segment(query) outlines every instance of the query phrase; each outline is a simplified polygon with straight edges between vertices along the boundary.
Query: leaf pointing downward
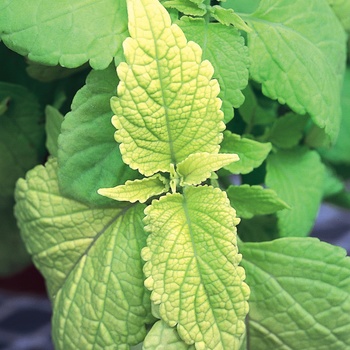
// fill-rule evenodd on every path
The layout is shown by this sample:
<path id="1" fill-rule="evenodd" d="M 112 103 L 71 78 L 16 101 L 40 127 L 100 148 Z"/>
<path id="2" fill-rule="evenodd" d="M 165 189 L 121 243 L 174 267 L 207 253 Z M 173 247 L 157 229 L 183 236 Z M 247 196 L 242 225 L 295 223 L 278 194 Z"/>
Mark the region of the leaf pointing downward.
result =
<path id="1" fill-rule="evenodd" d="M 145 229 L 151 232 L 146 246 L 142 251 L 142 257 L 147 261 L 144 267 L 146 278 L 145 284 L 148 289 L 152 290 L 151 299 L 155 304 L 160 304 L 159 311 L 161 317 L 169 326 L 176 326 L 180 336 L 187 344 L 195 343 L 197 349 L 206 349 L 221 350 L 238 348 L 240 338 L 245 329 L 244 319 L 248 310 L 247 300 L 250 290 L 243 281 L 245 277 L 244 270 L 238 266 L 242 256 L 237 252 L 235 224 L 239 222 L 235 217 L 235 211 L 229 204 L 226 194 L 218 189 L 206 186 L 192 187 L 184 187 L 184 194 L 168 194 L 145 209 Z"/>
<path id="2" fill-rule="evenodd" d="M 119 97 L 112 99 L 112 108 L 115 114 L 112 121 L 117 130 L 115 137 L 119 143 L 124 162 L 134 169 L 138 169 L 144 175 L 149 176 L 159 171 L 169 172 L 171 163 L 175 165 L 183 160 L 192 153 L 203 152 L 218 153 L 222 137 L 221 132 L 224 128 L 223 114 L 220 110 L 221 102 L 217 97 L 219 90 L 218 81 L 212 80 L 213 68 L 209 61 L 202 61 L 202 49 L 193 42 L 187 42 L 183 33 L 177 25 L 171 25 L 169 14 L 156 0 L 137 0 L 128 2 L 129 24 L 130 38 L 126 39 L 123 46 L 126 62 L 121 63 L 117 69 L 120 80 L 117 92 Z"/>

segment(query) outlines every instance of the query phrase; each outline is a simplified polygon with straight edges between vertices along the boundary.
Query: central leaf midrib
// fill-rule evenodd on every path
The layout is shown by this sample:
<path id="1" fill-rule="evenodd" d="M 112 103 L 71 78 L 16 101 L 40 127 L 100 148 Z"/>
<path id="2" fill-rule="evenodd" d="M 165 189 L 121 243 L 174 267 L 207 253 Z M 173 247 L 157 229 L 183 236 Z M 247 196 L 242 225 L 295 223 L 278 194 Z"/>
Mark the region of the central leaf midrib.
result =
<path id="1" fill-rule="evenodd" d="M 152 32 L 153 39 L 155 50 L 155 58 L 157 66 L 158 75 L 160 84 L 160 88 L 162 97 L 162 103 L 164 111 L 165 120 L 165 124 L 168 136 L 169 145 L 170 157 L 171 160 L 170 163 L 177 164 L 176 156 L 174 148 L 174 144 L 173 137 L 170 125 L 170 120 L 168 112 L 168 107 L 165 100 L 164 94 L 165 90 L 163 85 L 163 81 L 162 72 L 159 65 L 159 55 L 157 41 L 154 34 L 152 26 L 152 20 L 149 18 L 147 10 L 146 12 L 147 18 L 149 22 L 150 27 L 150 31 Z"/>

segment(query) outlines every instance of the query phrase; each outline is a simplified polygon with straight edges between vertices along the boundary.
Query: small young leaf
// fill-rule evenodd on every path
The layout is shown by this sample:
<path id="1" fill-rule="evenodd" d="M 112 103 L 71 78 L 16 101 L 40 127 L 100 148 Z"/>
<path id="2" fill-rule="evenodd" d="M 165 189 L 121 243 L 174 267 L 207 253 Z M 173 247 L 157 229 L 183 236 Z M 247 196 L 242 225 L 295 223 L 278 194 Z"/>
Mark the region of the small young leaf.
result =
<path id="1" fill-rule="evenodd" d="M 249 335 L 248 341 L 252 349 L 267 350 L 278 349 L 337 350 L 346 350 L 350 348 L 350 260 L 343 249 L 320 241 L 314 238 L 284 238 L 264 243 L 248 243 L 240 244 L 240 249 L 243 255 L 242 264 L 246 270 L 248 283 L 251 287 L 250 308 L 248 323 Z"/>
<path id="2" fill-rule="evenodd" d="M 231 9 L 226 9 L 220 6 L 216 5 L 210 8 L 210 12 L 212 16 L 222 24 L 227 25 L 225 26 L 233 25 L 238 29 L 247 32 L 251 32 L 252 30 L 242 19 L 239 15 L 238 15 Z"/>
<path id="3" fill-rule="evenodd" d="M 227 194 L 232 206 L 234 207 L 237 212 L 237 216 L 244 218 L 251 218 L 256 215 L 262 215 L 271 214 L 283 209 L 289 208 L 288 204 L 279 198 L 274 190 L 270 189 L 265 189 L 262 187 L 257 185 L 251 186 L 248 185 L 234 186 L 231 185 L 227 190 Z"/>
<path id="4" fill-rule="evenodd" d="M 113 98 L 111 104 L 115 115 L 111 121 L 116 128 L 115 139 L 121 143 L 120 148 L 124 162 L 134 169 L 138 169 L 144 175 L 149 176 L 159 171 L 170 172 L 170 164 L 176 165 L 189 155 L 200 151 L 212 153 L 218 153 L 224 127 L 223 114 L 220 110 L 221 102 L 217 97 L 219 90 L 219 82 L 211 79 L 214 71 L 209 61 L 202 61 L 202 50 L 196 43 L 187 41 L 184 34 L 177 25 L 171 25 L 169 14 L 156 0 L 137 0 L 128 2 L 129 26 L 130 38 L 126 39 L 123 46 L 126 61 L 118 66 L 117 71 L 121 81 L 118 86 L 118 98 Z"/>
<path id="5" fill-rule="evenodd" d="M 154 324 L 144 340 L 143 350 L 156 350 L 162 348 L 168 350 L 195 350 L 194 345 L 189 345 L 184 342 L 179 336 L 175 328 L 168 326 L 164 321 L 160 320 Z"/>
<path id="6" fill-rule="evenodd" d="M 17 184 L 16 193 L 16 214 L 23 238 L 35 264 L 45 277 L 50 296 L 53 303 L 53 338 L 57 348 L 66 350 L 81 349 L 87 350 L 112 348 L 117 349 L 125 349 L 142 341 L 146 333 L 145 324 L 150 322 L 150 309 L 149 294 L 144 287 L 143 282 L 142 262 L 139 252 L 146 242 L 146 234 L 143 229 L 144 205 L 139 204 L 115 208 L 95 209 L 61 195 L 58 188 L 56 160 L 50 159 L 45 167 L 38 166 L 27 173 L 26 179 L 20 179 Z"/>
<path id="7" fill-rule="evenodd" d="M 240 221 L 235 216 L 235 211 L 230 205 L 225 193 L 212 187 L 204 186 L 195 187 L 191 186 L 184 188 L 183 194 L 168 194 L 159 200 L 154 200 L 150 206 L 146 208 L 145 229 L 151 233 L 147 240 L 147 246 L 142 251 L 142 256 L 146 261 L 144 269 L 146 277 L 145 286 L 152 291 L 151 300 L 156 304 L 160 304 L 159 312 L 163 320 L 170 326 L 177 326 L 177 330 L 181 338 L 188 344 L 196 344 L 197 349 L 214 349 L 221 350 L 238 347 L 240 339 L 245 330 L 244 321 L 248 308 L 249 289 L 244 282 L 244 270 L 238 265 L 241 259 L 236 247 L 236 224 Z"/>
<path id="8" fill-rule="evenodd" d="M 196 153 L 189 156 L 184 160 L 178 164 L 177 169 L 176 169 L 181 178 L 180 183 L 181 186 L 190 185 L 195 185 L 199 184 L 209 178 L 212 172 L 216 171 L 225 166 L 239 160 L 238 156 L 235 154 L 212 154 L 201 152 L 203 153 Z"/>
<path id="9" fill-rule="evenodd" d="M 346 57 L 346 39 L 344 30 L 332 11 L 326 1 L 308 1 L 307 3 L 303 0 L 266 0 L 260 2 L 257 10 L 253 13 L 242 17 L 254 31 L 248 34 L 248 45 L 251 58 L 250 74 L 253 79 L 262 84 L 263 93 L 273 99 L 277 99 L 281 103 L 287 103 L 296 113 L 301 114 L 309 113 L 315 124 L 324 130 L 331 140 L 335 139 L 339 130 L 341 115 L 339 99 Z M 322 22 L 322 27 L 318 24 Z"/>
<path id="10" fill-rule="evenodd" d="M 91 205 L 104 205 L 113 203 L 113 201 L 97 194 L 97 190 L 102 187 L 110 187 L 123 184 L 128 180 L 136 178 L 140 175 L 123 163 L 118 146 L 113 137 L 114 129 L 110 121 L 112 114 L 110 107 L 110 99 L 115 92 L 115 87 L 118 81 L 115 72 L 115 68 L 112 64 L 108 69 L 100 71 L 93 71 L 88 75 L 85 86 L 77 92 L 72 104 L 72 111 L 67 114 L 62 125 L 62 132 L 59 138 L 59 148 L 58 152 L 60 189 L 64 195 Z"/>
<path id="11" fill-rule="evenodd" d="M 58 137 L 61 131 L 61 125 L 64 119 L 63 115 L 55 108 L 51 106 L 47 106 L 45 109 L 46 120 L 45 129 L 47 137 L 46 138 L 46 146 L 51 156 L 57 156 L 58 150 Z"/>
<path id="12" fill-rule="evenodd" d="M 229 171 L 234 174 L 246 174 L 250 172 L 255 168 L 259 167 L 267 157 L 272 147 L 271 143 L 262 143 L 246 138 L 240 136 L 232 133 L 228 131 L 224 131 L 224 139 L 221 145 L 220 153 L 233 153 L 237 154 L 240 160 L 224 167 Z"/>
<path id="13" fill-rule="evenodd" d="M 74 68 L 80 66 L 88 61 L 94 69 L 106 69 L 114 57 L 120 54 L 122 42 L 127 35 L 127 17 L 125 0 L 109 0 L 93 1 L 88 3 L 84 0 L 75 0 L 74 3 L 65 0 L 64 2 L 33 0 L 26 3 L 20 0 L 0 1 L 0 37 L 9 48 L 24 56 L 28 56 L 33 61 L 53 66 L 59 64 L 64 67 Z"/>
<path id="14" fill-rule="evenodd" d="M 293 113 L 289 113 L 277 119 L 276 119 L 269 133 L 268 140 L 272 143 L 278 147 L 283 148 L 291 148 L 297 145 L 302 137 L 302 133 L 306 125 L 308 118 L 304 116 L 301 116 Z"/>
<path id="15" fill-rule="evenodd" d="M 142 203 L 146 202 L 150 197 L 161 194 L 169 190 L 169 180 L 158 174 L 148 178 L 144 178 L 140 180 L 128 181 L 123 185 L 117 186 L 113 188 L 102 188 L 98 190 L 99 194 L 118 201 L 128 201 L 132 203 L 138 201 Z"/>
<path id="16" fill-rule="evenodd" d="M 205 5 L 201 4 L 197 4 L 190 0 L 169 0 L 171 1 L 166 1 L 162 3 L 166 8 L 174 8 L 183 13 L 187 15 L 196 16 L 203 16 L 206 14 L 207 10 Z"/>
<path id="17" fill-rule="evenodd" d="M 336 195 L 336 194 L 345 190 L 345 186 L 343 182 L 339 179 L 331 168 L 327 167 L 325 167 L 325 172 L 323 190 L 323 198 L 325 198 Z"/>
<path id="18" fill-rule="evenodd" d="M 310 151 L 305 148 L 298 148 L 287 151 L 280 151 L 269 156 L 267 160 L 267 168 L 266 183 L 268 187 L 275 190 L 280 198 L 290 205 L 291 209 L 278 212 L 279 227 L 281 236 L 306 236 L 312 227 L 317 214 L 323 193 L 323 187 L 325 172 L 319 156 L 315 151 Z"/>
<path id="19" fill-rule="evenodd" d="M 207 23 L 204 19 L 185 17 L 184 15 L 178 23 L 181 28 L 184 32 L 188 40 L 192 40 L 201 45 L 203 49 L 203 58 L 208 59 L 214 65 L 214 77 L 218 79 L 220 86 L 220 92 L 219 96 L 222 100 L 222 110 L 224 113 L 224 119 L 226 123 L 232 119 L 234 114 L 232 106 L 237 108 L 243 104 L 244 97 L 241 91 L 247 86 L 249 77 L 248 66 L 249 61 L 247 48 L 244 43 L 244 40 L 237 30 L 222 25 L 218 23 Z"/>

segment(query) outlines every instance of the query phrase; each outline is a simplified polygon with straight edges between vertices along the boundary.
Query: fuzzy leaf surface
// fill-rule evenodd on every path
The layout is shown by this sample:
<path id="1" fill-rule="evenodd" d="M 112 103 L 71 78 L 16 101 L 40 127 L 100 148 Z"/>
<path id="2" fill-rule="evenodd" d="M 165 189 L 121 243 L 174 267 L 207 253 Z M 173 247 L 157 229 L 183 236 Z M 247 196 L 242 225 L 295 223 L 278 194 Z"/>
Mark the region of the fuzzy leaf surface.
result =
<path id="1" fill-rule="evenodd" d="M 270 142 L 263 143 L 246 138 L 239 135 L 234 134 L 228 131 L 224 131 L 224 139 L 221 145 L 220 152 L 225 153 L 233 153 L 238 155 L 240 160 L 224 167 L 229 171 L 234 174 L 246 174 L 250 172 L 255 168 L 259 167 L 263 162 L 266 158 L 271 150 L 272 146 Z"/>
<path id="2" fill-rule="evenodd" d="M 170 326 L 177 326 L 177 330 L 181 338 L 188 344 L 196 343 L 196 348 L 221 349 L 238 348 L 239 340 L 245 329 L 244 320 L 248 307 L 249 288 L 243 281 L 245 276 L 244 271 L 239 265 L 241 258 L 236 245 L 236 225 L 239 221 L 235 216 L 235 211 L 230 205 L 225 193 L 212 187 L 207 186 L 191 187 L 184 187 L 184 193 L 167 194 L 159 200 L 154 200 L 146 210 L 145 229 L 151 233 L 147 240 L 147 246 L 142 251 L 142 256 L 146 261 L 144 269 L 146 277 L 145 286 L 152 291 L 151 300 L 156 304 L 160 304 L 159 309 L 160 316 Z"/>
<path id="3" fill-rule="evenodd" d="M 297 148 L 289 151 L 279 151 L 269 156 L 267 160 L 267 168 L 266 183 L 268 187 L 274 189 L 277 193 L 278 197 L 290 205 L 291 209 L 282 211 L 277 213 L 280 232 L 280 236 L 306 236 L 312 227 L 317 214 L 322 197 L 325 172 L 324 167 L 317 152 L 308 150 L 305 148 Z"/>
<path id="4" fill-rule="evenodd" d="M 340 94 L 346 56 L 346 39 L 344 30 L 326 1 L 313 0 L 306 2 L 302 0 L 291 1 L 287 0 L 261 0 L 259 6 L 253 14 L 243 15 L 243 18 L 254 31 L 248 34 L 248 45 L 251 58 L 250 74 L 253 79 L 262 84 L 263 93 L 273 99 L 277 99 L 281 103 L 287 103 L 295 113 L 302 114 L 309 113 L 315 124 L 324 130 L 331 140 L 335 139 L 339 130 L 339 125 L 341 117 L 340 104 Z M 323 23 L 322 27 L 318 23 Z"/>
<path id="5" fill-rule="evenodd" d="M 128 344 L 138 344 L 146 334 L 145 327 L 150 309 L 149 296 L 143 285 L 142 261 L 140 257 L 140 250 L 145 245 L 146 237 L 142 224 L 144 205 L 131 205 L 121 208 L 93 209 L 81 203 L 62 196 L 59 192 L 56 172 L 58 166 L 52 158 L 45 167 L 39 166 L 28 172 L 27 177 L 18 181 L 16 192 L 16 214 L 23 238 L 35 264 L 45 277 L 53 306 L 53 338 L 57 349 L 105 349 L 111 347 L 115 349 L 128 349 Z"/>
<path id="6" fill-rule="evenodd" d="M 24 3 L 20 0 L 2 1 L 0 5 L 0 37 L 9 48 L 24 56 L 28 56 L 30 60 L 52 66 L 59 64 L 64 67 L 75 68 L 87 62 L 95 69 L 106 69 L 114 57 L 120 54 L 122 42 L 127 35 L 127 17 L 125 0 L 111 0 L 93 1 L 79 0 L 72 2 L 64 0 L 58 2 L 35 0 Z"/>
<path id="7" fill-rule="evenodd" d="M 256 215 L 264 215 L 271 214 L 283 209 L 289 208 L 288 204 L 279 198 L 274 190 L 270 189 L 265 189 L 261 186 L 255 185 L 251 186 L 244 184 L 246 185 L 236 186 L 231 185 L 227 190 L 227 194 L 232 206 L 235 208 L 238 217 L 247 218 L 247 219 L 251 218 Z"/>
<path id="8" fill-rule="evenodd" d="M 251 349 L 268 350 L 297 350 L 301 349 L 316 350 L 347 350 L 350 346 L 350 261 L 344 249 L 322 242 L 314 238 L 285 238 L 263 243 L 246 243 L 239 245 L 244 258 L 242 264 L 246 270 L 248 283 L 251 288 L 250 309 L 248 323 Z"/>
<path id="9" fill-rule="evenodd" d="M 225 166 L 231 163 L 240 160 L 236 154 L 211 154 L 201 152 L 203 153 L 198 153 L 192 154 L 183 161 L 177 165 L 177 173 L 181 176 L 180 184 L 181 186 L 190 185 L 195 185 L 199 184 L 209 178 L 212 172 L 216 171 Z"/>
<path id="10" fill-rule="evenodd" d="M 169 180 L 158 174 L 155 174 L 154 176 L 147 178 L 139 179 L 141 180 L 128 181 L 123 185 L 117 186 L 113 188 L 102 188 L 98 190 L 99 194 L 118 201 L 128 201 L 132 203 L 138 201 L 142 203 L 146 202 L 150 197 L 161 194 L 169 190 Z"/>
<path id="11" fill-rule="evenodd" d="M 350 18 L 349 14 L 350 12 L 350 1 L 346 0 L 328 0 L 328 2 L 334 12 L 342 24 L 345 30 L 349 33 L 350 33 Z"/>
<path id="12" fill-rule="evenodd" d="M 223 114 L 220 110 L 221 102 L 217 97 L 219 93 L 219 83 L 212 78 L 214 67 L 206 60 L 202 61 L 202 50 L 196 43 L 187 41 L 183 32 L 176 24 L 172 25 L 168 12 L 155 0 L 137 0 L 128 2 L 129 30 L 131 37 L 126 39 L 123 45 L 126 62 L 121 63 L 117 69 L 120 80 L 117 92 L 119 97 L 114 97 L 111 104 L 115 115 L 112 121 L 117 130 L 115 136 L 116 141 L 121 143 L 120 148 L 124 162 L 134 169 L 138 169 L 144 175 L 149 176 L 159 171 L 170 172 L 170 163 L 176 165 L 192 153 L 203 152 L 218 153 L 224 127 Z"/>
<path id="13" fill-rule="evenodd" d="M 110 187 L 122 184 L 127 180 L 135 178 L 139 175 L 123 163 L 118 146 L 113 137 L 114 129 L 110 121 L 112 114 L 110 107 L 110 99 L 114 94 L 118 80 L 113 65 L 107 69 L 102 71 L 92 71 L 87 78 L 86 85 L 77 92 L 72 104 L 72 111 L 67 114 L 62 125 L 61 134 L 59 138 L 59 149 L 58 153 L 59 169 L 59 180 L 62 194 L 91 205 L 104 205 L 109 204 L 113 201 L 97 194 L 97 190 L 102 187 Z"/>
<path id="14" fill-rule="evenodd" d="M 249 60 L 247 48 L 244 43 L 244 39 L 236 29 L 217 23 L 208 23 L 203 19 L 186 17 L 182 17 L 178 23 L 188 39 L 200 44 L 203 49 L 203 58 L 207 59 L 214 65 L 214 77 L 218 79 L 220 86 L 220 92 L 219 97 L 223 100 L 222 109 L 226 123 L 233 118 L 233 107 L 238 108 L 244 102 L 244 97 L 241 91 L 247 86 L 249 77 L 248 66 Z"/>
<path id="15" fill-rule="evenodd" d="M 189 345 L 184 342 L 179 336 L 175 328 L 168 326 L 164 321 L 160 320 L 154 324 L 144 340 L 143 350 L 157 350 L 161 345 L 164 349 L 171 350 L 195 350 L 194 345 Z"/>

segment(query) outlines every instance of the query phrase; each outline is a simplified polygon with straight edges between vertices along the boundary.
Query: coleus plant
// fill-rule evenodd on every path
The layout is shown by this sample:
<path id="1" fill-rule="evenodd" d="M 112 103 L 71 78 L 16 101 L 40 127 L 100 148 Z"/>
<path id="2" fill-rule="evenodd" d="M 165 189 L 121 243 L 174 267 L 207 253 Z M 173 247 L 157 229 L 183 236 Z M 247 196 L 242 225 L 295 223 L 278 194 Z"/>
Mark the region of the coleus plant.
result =
<path id="1" fill-rule="evenodd" d="M 85 86 L 76 93 L 70 112 L 63 117 L 59 111 L 60 101 L 46 108 L 47 147 L 51 155 L 45 165 L 36 166 L 17 182 L 15 212 L 21 235 L 34 262 L 45 278 L 53 307 L 52 333 L 56 349 L 311 349 L 347 349 L 350 344 L 350 263 L 344 250 L 308 237 L 322 198 L 349 204 L 348 194 L 339 178 L 345 171 L 340 165 L 350 162 L 347 152 L 348 136 L 341 131 L 334 147 L 328 150 L 325 144 L 335 141 L 338 133 L 342 105 L 345 127 L 349 119 L 349 73 L 345 73 L 346 39 L 348 2 L 316 0 L 307 3 L 297 0 L 228 1 L 219 5 L 205 1 L 176 0 L 159 2 L 155 0 L 127 0 L 89 4 L 79 0 L 69 11 L 61 5 L 50 4 L 50 15 L 40 1 L 30 2 L 23 19 L 18 14 L 19 1 L 0 1 L 0 34 L 6 45 L 34 61 L 76 68 L 88 60 L 93 69 L 88 75 Z M 5 137 L 0 140 L 7 148 L 13 140 L 10 117 L 20 115 L 9 102 L 29 93 L 3 83 L 0 108 Z M 29 133 L 37 143 L 31 163 L 42 160 L 41 136 L 37 113 L 26 118 L 33 129 Z M 65 36 L 44 24 L 54 19 L 65 24 L 72 15 L 76 29 Z M 31 64 L 31 74 L 36 77 L 62 73 Z M 87 23 L 95 37 L 86 35 L 86 18 L 98 19 Z M 240 175 L 240 185 L 234 184 L 232 174 Z M 341 103 L 342 82 L 345 75 L 344 96 Z M 44 29 L 36 33 L 34 23 Z"/>

